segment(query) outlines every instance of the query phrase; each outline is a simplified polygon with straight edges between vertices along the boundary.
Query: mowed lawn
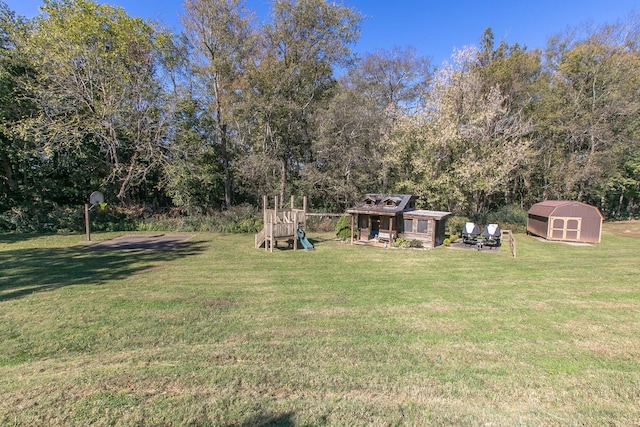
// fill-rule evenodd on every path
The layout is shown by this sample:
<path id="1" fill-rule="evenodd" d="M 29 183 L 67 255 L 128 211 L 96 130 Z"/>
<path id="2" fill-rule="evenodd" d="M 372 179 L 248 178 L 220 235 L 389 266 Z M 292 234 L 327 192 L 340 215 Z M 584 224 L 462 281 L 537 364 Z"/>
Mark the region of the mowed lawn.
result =
<path id="1" fill-rule="evenodd" d="M 317 250 L 280 250 L 270 253 L 253 248 L 253 235 L 197 234 L 174 251 L 91 251 L 81 235 L 61 236 L 0 235 L 0 425 L 98 425 L 291 426 L 318 425 L 623 426 L 640 425 L 640 244 L 637 223 L 606 225 L 601 244 L 586 247 L 544 242 L 525 235 L 516 235 L 518 258 L 512 258 L 506 245 L 498 252 L 439 248 L 433 251 L 384 249 L 348 245 L 333 240 L 331 234 L 307 233 Z M 97 234 L 95 240 L 108 240 L 118 234 Z"/>

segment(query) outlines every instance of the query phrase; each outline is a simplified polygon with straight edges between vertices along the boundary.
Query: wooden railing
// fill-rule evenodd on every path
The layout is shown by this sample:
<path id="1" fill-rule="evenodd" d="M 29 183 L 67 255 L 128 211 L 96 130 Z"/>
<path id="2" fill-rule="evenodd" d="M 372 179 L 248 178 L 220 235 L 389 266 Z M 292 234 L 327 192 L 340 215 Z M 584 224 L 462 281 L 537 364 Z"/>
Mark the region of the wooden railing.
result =
<path id="1" fill-rule="evenodd" d="M 509 244 L 511 253 L 514 258 L 516 257 L 516 241 L 514 236 L 511 230 L 503 230 L 502 233 L 504 237 L 508 236 Z"/>

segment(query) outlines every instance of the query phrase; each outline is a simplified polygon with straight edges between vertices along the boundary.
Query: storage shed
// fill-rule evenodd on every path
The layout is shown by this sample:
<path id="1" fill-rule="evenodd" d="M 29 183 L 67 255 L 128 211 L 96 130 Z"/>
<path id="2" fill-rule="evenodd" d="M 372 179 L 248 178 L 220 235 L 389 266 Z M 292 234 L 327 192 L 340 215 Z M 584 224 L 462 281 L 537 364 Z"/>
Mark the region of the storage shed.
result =
<path id="1" fill-rule="evenodd" d="M 594 243 L 600 243 L 603 217 L 598 208 L 581 202 L 561 200 L 548 200 L 534 204 L 528 211 L 527 232 L 549 240 Z"/>

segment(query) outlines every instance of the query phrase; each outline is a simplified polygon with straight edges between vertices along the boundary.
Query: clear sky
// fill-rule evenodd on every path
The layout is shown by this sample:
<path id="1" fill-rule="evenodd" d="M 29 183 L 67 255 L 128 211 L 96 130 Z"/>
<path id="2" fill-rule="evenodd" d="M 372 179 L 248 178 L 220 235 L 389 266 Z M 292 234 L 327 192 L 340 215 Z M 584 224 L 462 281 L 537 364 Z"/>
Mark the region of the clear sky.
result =
<path id="1" fill-rule="evenodd" d="M 430 57 L 435 65 L 449 58 L 454 49 L 477 43 L 486 27 L 491 27 L 497 43 L 501 38 L 510 44 L 518 43 L 531 49 L 544 47 L 549 37 L 568 28 L 590 23 L 594 24 L 611 23 L 628 17 L 631 13 L 640 12 L 639 0 L 433 0 L 341 0 L 345 5 L 353 7 L 365 16 L 360 40 L 356 46 L 356 52 L 363 53 L 372 52 L 379 48 L 386 49 L 411 46 L 415 47 L 420 55 Z M 101 2 L 124 7 L 129 15 L 155 19 L 178 31 L 183 0 L 97 0 Z M 11 9 L 21 15 L 30 17 L 37 14 L 42 0 L 4 0 Z M 267 20 L 271 0 L 246 0 L 246 7 L 255 11 L 260 19 Z"/>

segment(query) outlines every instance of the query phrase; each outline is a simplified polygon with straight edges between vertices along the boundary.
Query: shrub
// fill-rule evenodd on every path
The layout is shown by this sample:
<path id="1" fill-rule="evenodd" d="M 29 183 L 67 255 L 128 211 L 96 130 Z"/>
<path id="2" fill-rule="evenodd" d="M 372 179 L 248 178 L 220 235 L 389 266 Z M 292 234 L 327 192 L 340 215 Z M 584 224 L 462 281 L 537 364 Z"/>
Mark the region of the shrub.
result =
<path id="1" fill-rule="evenodd" d="M 458 234 L 462 232 L 465 223 L 468 222 L 468 218 L 463 216 L 452 216 L 447 220 L 446 227 L 446 231 L 448 235 Z"/>
<path id="2" fill-rule="evenodd" d="M 423 248 L 422 241 L 414 239 L 398 238 L 393 243 L 393 247 L 406 248 Z"/>
<path id="3" fill-rule="evenodd" d="M 308 216 L 306 220 L 306 229 L 310 231 L 321 232 L 329 232 L 337 230 L 337 223 L 341 217 Z"/>
<path id="4" fill-rule="evenodd" d="M 496 223 L 500 224 L 501 228 L 507 228 L 515 231 L 522 230 L 526 228 L 528 216 L 527 211 L 516 205 L 509 205 L 499 208 L 498 210 L 487 215 L 487 223 Z"/>
<path id="5" fill-rule="evenodd" d="M 224 211 L 211 211 L 205 214 L 186 215 L 184 210 L 169 210 L 161 214 L 155 214 L 150 210 L 140 206 L 126 207 L 107 205 L 105 209 L 93 208 L 90 213 L 90 227 L 93 232 L 119 231 L 176 232 L 188 232 L 257 233 L 262 227 L 262 217 L 255 207 L 248 205 L 240 205 Z M 68 206 L 41 205 L 16 208 L 0 213 L 0 232 L 84 232 L 84 215 L 82 206 Z"/>
<path id="6" fill-rule="evenodd" d="M 0 213 L 0 232 L 16 232 L 20 233 L 35 232 L 71 232 L 82 231 L 84 228 L 83 211 L 81 207 L 62 207 L 52 204 L 42 203 L 26 206 L 15 207 L 8 211 Z"/>
<path id="7" fill-rule="evenodd" d="M 350 216 L 344 215 L 339 218 L 336 224 L 335 228 L 337 237 L 343 240 L 347 240 L 351 239 L 351 233 Z"/>
<path id="8" fill-rule="evenodd" d="M 452 241 L 450 238 L 445 238 L 443 241 L 443 245 L 446 246 L 450 246 L 450 245 Z"/>
<path id="9" fill-rule="evenodd" d="M 208 232 L 231 233 L 256 233 L 260 231 L 262 227 L 262 221 L 259 212 L 253 207 L 249 205 L 240 205 L 224 211 L 216 212 L 211 212 L 207 214 L 179 215 L 155 215 L 149 218 L 140 218 L 135 221 L 135 229 L 139 231 L 155 231 Z"/>

